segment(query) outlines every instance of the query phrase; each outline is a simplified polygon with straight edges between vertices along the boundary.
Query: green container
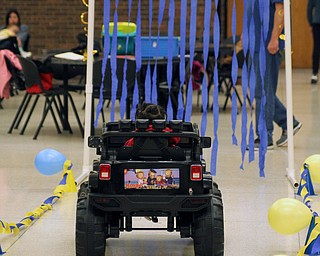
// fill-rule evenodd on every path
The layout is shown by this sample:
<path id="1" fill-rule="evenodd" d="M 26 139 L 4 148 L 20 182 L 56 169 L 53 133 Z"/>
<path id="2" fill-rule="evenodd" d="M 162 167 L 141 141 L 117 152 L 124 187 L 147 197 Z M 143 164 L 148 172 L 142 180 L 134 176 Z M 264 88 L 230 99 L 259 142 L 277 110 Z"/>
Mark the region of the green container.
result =
<path id="1" fill-rule="evenodd" d="M 134 55 L 135 53 L 135 43 L 136 29 L 136 25 L 133 23 L 124 22 L 120 22 L 118 23 L 117 42 L 117 55 Z M 112 39 L 113 27 L 113 23 L 112 21 L 109 25 L 110 46 L 110 50 L 109 53 L 111 52 L 112 48 Z M 102 26 L 102 30 L 101 34 L 102 40 L 102 45 L 104 45 L 104 26 Z M 126 50 L 126 42 L 128 36 L 128 45 Z"/>

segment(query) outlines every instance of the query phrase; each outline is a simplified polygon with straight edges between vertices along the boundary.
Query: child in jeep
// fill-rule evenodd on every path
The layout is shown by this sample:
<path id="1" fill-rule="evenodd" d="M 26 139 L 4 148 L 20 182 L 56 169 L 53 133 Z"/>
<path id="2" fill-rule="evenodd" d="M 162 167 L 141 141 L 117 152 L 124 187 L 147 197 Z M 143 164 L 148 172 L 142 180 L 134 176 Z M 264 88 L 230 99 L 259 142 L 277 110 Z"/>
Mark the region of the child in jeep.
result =
<path id="1" fill-rule="evenodd" d="M 136 111 L 135 119 L 149 119 L 149 121 L 151 121 L 157 119 L 166 119 L 167 115 L 167 114 L 164 108 L 158 105 L 157 105 L 150 103 L 144 103 L 140 105 L 139 105 Z M 169 139 L 169 147 L 173 147 L 180 142 L 180 138 L 178 137 L 172 137 L 170 138 Z M 130 138 L 132 139 L 127 140 L 124 146 L 133 146 L 134 144 L 134 138 Z M 165 132 L 172 132 L 172 129 L 171 129 L 167 127 L 161 131 Z M 147 131 L 153 131 L 155 130 L 151 124 L 150 124 L 148 129 L 145 130 Z"/>

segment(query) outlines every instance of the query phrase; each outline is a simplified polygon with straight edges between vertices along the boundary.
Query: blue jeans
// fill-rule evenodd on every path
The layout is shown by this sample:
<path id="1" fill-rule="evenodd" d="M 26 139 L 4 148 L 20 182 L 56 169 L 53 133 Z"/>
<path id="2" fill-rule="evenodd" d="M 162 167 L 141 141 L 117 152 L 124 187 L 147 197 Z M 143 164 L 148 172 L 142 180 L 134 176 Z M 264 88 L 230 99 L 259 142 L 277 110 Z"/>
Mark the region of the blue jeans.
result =
<path id="1" fill-rule="evenodd" d="M 278 78 L 281 61 L 281 56 L 279 52 L 275 55 L 271 55 L 266 49 L 266 70 L 264 82 L 264 86 L 266 99 L 265 110 L 265 116 L 266 126 L 268 138 L 268 143 L 274 142 L 272 137 L 274 128 L 273 121 L 280 127 L 284 130 L 287 130 L 287 115 L 285 106 L 284 106 L 276 95 L 277 88 L 278 82 Z M 259 138 L 259 130 L 258 132 L 260 109 L 261 109 L 262 89 L 262 83 L 260 74 L 259 53 L 255 53 L 254 64 L 256 79 L 255 97 L 256 103 L 256 107 L 255 111 L 256 115 L 256 133 Z M 295 126 L 298 122 L 293 115 L 293 123 Z"/>

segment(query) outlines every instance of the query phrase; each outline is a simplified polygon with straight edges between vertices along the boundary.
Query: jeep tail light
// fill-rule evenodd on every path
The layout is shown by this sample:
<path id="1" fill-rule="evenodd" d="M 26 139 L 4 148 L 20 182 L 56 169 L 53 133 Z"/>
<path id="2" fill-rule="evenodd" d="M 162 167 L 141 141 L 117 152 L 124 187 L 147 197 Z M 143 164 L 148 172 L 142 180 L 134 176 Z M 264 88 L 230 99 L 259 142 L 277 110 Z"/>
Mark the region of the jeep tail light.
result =
<path id="1" fill-rule="evenodd" d="M 202 179 L 202 165 L 191 165 L 190 172 L 190 179 L 193 181 L 201 181 Z"/>
<path id="2" fill-rule="evenodd" d="M 100 168 L 99 177 L 100 180 L 110 180 L 111 178 L 111 165 L 109 164 L 100 164 Z"/>

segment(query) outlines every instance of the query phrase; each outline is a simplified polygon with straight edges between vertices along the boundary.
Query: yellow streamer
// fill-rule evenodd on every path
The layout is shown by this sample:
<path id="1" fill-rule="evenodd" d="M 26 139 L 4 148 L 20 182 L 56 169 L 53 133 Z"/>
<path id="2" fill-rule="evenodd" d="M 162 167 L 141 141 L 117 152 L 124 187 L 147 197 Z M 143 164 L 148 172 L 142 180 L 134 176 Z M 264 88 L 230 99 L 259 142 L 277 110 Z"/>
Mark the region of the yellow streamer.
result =
<path id="1" fill-rule="evenodd" d="M 9 223 L 0 220 L 0 234 L 11 234 L 18 235 L 21 229 L 17 226 L 24 227 L 29 227 L 32 222 L 36 219 L 40 218 L 45 212 L 52 209 L 52 205 L 56 201 L 52 201 L 52 204 L 49 203 L 45 204 L 45 203 L 30 212 L 27 212 L 24 218 L 18 223 Z M 77 190 L 75 183 L 74 176 L 72 172 L 72 164 L 70 160 L 66 160 L 63 167 L 63 171 L 62 178 L 66 175 L 66 183 L 63 185 L 58 185 L 55 189 L 53 195 L 59 198 L 58 199 L 62 197 L 65 192 L 76 192 Z"/>
<path id="2" fill-rule="evenodd" d="M 315 225 L 311 232 L 309 237 L 308 240 L 305 245 L 299 251 L 297 255 L 298 256 L 303 256 L 305 255 L 305 251 L 312 242 L 317 238 L 320 233 L 320 217 L 316 216 L 315 219 Z M 300 192 L 301 197 L 302 197 L 305 202 L 311 202 L 312 200 L 312 198 L 310 198 L 310 195 L 306 185 L 307 181 L 306 180 L 302 178 L 300 182 L 300 186 L 303 187 Z M 311 212 L 315 212 L 311 209 L 310 208 Z"/>

